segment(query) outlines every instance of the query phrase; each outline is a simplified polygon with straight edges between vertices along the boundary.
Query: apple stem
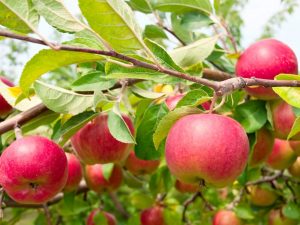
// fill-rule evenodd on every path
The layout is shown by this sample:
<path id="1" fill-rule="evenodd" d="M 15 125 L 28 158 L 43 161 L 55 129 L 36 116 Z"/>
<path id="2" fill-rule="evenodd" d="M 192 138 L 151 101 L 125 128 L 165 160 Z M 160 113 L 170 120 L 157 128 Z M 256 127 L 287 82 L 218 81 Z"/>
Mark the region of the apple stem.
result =
<path id="1" fill-rule="evenodd" d="M 52 225 L 51 219 L 51 215 L 47 204 L 46 202 L 44 205 L 43 203 L 43 206 L 47 222 L 47 225 Z"/>
<path id="2" fill-rule="evenodd" d="M 16 124 L 14 128 L 15 135 L 17 140 L 23 138 L 22 132 L 21 128 L 19 124 Z"/>
<path id="3" fill-rule="evenodd" d="M 4 215 L 2 207 L 2 205 L 4 194 L 4 190 L 1 186 L 0 191 L 0 221 L 3 219 Z"/>
<path id="4" fill-rule="evenodd" d="M 211 103 L 210 108 L 208 112 L 209 114 L 213 113 L 214 109 L 214 107 L 218 98 L 218 96 L 216 92 L 214 92 L 213 97 L 211 101 Z"/>

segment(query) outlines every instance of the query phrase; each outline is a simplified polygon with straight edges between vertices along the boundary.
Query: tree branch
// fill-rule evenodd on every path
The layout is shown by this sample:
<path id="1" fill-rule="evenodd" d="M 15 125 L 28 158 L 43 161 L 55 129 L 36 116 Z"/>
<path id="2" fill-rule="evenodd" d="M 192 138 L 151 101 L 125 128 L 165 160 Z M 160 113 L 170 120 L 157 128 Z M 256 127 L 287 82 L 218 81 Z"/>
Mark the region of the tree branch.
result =
<path id="1" fill-rule="evenodd" d="M 184 202 L 183 207 L 184 207 L 182 213 L 182 222 L 187 223 L 188 221 L 186 215 L 187 210 L 189 206 L 190 205 L 194 202 L 195 202 L 196 199 L 202 195 L 201 192 L 196 192 L 196 193 Z"/>
<path id="2" fill-rule="evenodd" d="M 120 202 L 116 194 L 117 193 L 111 193 L 113 192 L 109 193 L 110 196 L 116 208 L 120 213 L 123 217 L 124 219 L 128 219 L 130 216 L 129 214 L 124 208 Z"/>

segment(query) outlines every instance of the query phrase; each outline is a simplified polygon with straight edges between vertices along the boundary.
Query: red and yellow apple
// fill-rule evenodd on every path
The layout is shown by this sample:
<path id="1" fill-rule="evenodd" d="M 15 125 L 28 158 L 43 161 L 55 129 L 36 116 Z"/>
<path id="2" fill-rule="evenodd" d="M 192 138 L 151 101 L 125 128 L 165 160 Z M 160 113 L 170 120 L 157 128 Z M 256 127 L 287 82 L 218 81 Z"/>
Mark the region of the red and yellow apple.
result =
<path id="1" fill-rule="evenodd" d="M 290 219 L 286 217 L 285 217 L 280 209 L 274 209 L 270 211 L 268 219 L 268 225 L 296 225 L 299 223 L 295 220 Z"/>
<path id="2" fill-rule="evenodd" d="M 165 102 L 169 110 L 171 111 L 175 109 L 177 104 L 185 95 L 185 94 L 180 93 L 182 94 L 178 94 L 173 96 L 169 96 L 166 100 Z M 205 102 L 200 105 L 206 110 L 209 110 L 211 105 L 211 102 Z"/>
<path id="3" fill-rule="evenodd" d="M 70 153 L 66 153 L 67 160 L 68 164 L 68 177 L 67 182 L 64 188 L 64 191 L 67 192 L 75 191 L 77 189 L 80 182 L 83 176 L 82 169 L 80 162 L 76 156 L 74 154 Z"/>
<path id="4" fill-rule="evenodd" d="M 120 142 L 113 137 L 110 132 L 108 126 L 108 115 L 102 114 L 87 124 L 76 133 L 71 139 L 72 144 L 77 154 L 82 161 L 86 164 L 95 164 L 99 163 L 103 164 L 108 163 L 116 163 L 125 160 L 129 153 L 131 146 L 130 144 Z M 134 128 L 130 118 L 124 115 L 123 118 L 133 135 L 134 132 Z"/>
<path id="5" fill-rule="evenodd" d="M 298 156 L 300 156 L 300 141 L 289 141 L 290 143 L 290 145 L 294 151 L 294 153 Z"/>
<path id="6" fill-rule="evenodd" d="M 296 161 L 295 161 L 290 168 L 289 166 L 289 170 L 288 168 L 290 174 L 294 177 L 296 178 L 300 178 L 300 157 L 297 157 Z"/>
<path id="7" fill-rule="evenodd" d="M 264 186 L 260 186 L 254 185 L 256 186 L 252 186 L 248 187 L 248 189 L 250 196 L 250 201 L 253 205 L 265 207 L 266 206 L 270 206 L 274 204 L 277 199 L 278 196 L 277 195 L 275 192 L 263 187 Z"/>
<path id="8" fill-rule="evenodd" d="M 113 214 L 103 211 L 100 210 L 100 209 L 96 209 L 92 211 L 89 215 L 87 219 L 86 225 L 97 225 L 94 220 L 95 218 L 98 214 L 102 214 L 106 219 L 107 221 L 107 225 L 117 225 L 117 222 L 115 216 Z"/>
<path id="9" fill-rule="evenodd" d="M 236 67 L 236 74 L 241 77 L 246 78 L 250 78 L 254 77 L 259 78 L 273 80 L 276 75 L 284 73 L 287 74 L 298 74 L 298 65 L 297 58 L 295 54 L 292 49 L 285 44 L 277 40 L 273 39 L 264 39 L 253 44 L 244 51 L 239 58 Z M 256 87 L 249 87 L 251 88 L 246 88 L 247 92 L 251 95 L 258 98 L 267 100 L 279 97 L 273 92 L 272 88 Z"/>
<path id="10" fill-rule="evenodd" d="M 166 162 L 172 174 L 179 180 L 186 183 L 198 183 L 203 180 L 208 184 L 218 187 L 224 187 L 232 183 L 242 172 L 247 164 L 249 149 L 249 144 L 247 136 L 244 130 L 238 122 L 226 116 L 214 114 L 195 114 L 184 116 L 175 123 L 168 134 L 166 142 Z"/>
<path id="11" fill-rule="evenodd" d="M 54 142 L 46 138 L 38 136 L 28 136 L 15 141 L 7 148 L 3 152 L 0 159 L 0 184 L 8 195 L 14 200 L 19 203 L 26 204 L 42 204 L 47 202 L 63 189 L 66 183 L 68 174 L 68 168 L 66 156 L 63 150 Z"/>
<path id="12" fill-rule="evenodd" d="M 200 185 L 196 184 L 185 183 L 178 180 L 176 180 L 175 185 L 176 190 L 182 193 L 194 193 L 200 190 Z"/>
<path id="13" fill-rule="evenodd" d="M 141 213 L 140 219 L 141 225 L 166 225 L 165 220 L 164 222 L 163 209 L 164 211 L 163 207 L 159 206 L 154 206 L 154 207 L 143 210 Z"/>
<path id="14" fill-rule="evenodd" d="M 242 223 L 241 221 L 236 215 L 233 211 L 227 210 L 219 210 L 215 215 L 213 219 L 213 225 L 241 225 Z"/>
<path id="15" fill-rule="evenodd" d="M 6 116 L 10 111 L 11 113 L 12 107 L 12 106 L 7 103 L 7 102 L 1 94 L 0 96 L 0 116 Z M 4 77 L 2 76 L 0 76 L 0 79 L 2 82 L 10 87 L 14 86 L 14 84 L 10 81 Z"/>

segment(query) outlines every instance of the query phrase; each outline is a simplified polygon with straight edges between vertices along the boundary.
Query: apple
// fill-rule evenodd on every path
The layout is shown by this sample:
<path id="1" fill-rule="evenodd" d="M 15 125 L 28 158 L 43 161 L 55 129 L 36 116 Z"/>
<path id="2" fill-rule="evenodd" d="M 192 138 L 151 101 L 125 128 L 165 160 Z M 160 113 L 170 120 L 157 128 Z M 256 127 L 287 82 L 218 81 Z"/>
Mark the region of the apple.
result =
<path id="1" fill-rule="evenodd" d="M 286 169 L 292 165 L 295 161 L 297 157 L 291 147 L 289 143 L 289 141 L 279 139 L 275 139 L 275 141 L 273 149 L 267 160 L 267 164 L 272 168 L 277 170 L 281 170 Z"/>
<path id="2" fill-rule="evenodd" d="M 103 216 L 105 217 L 107 221 L 107 225 L 117 225 L 117 223 L 116 219 L 114 215 L 104 211 L 102 211 L 99 209 L 94 209 L 89 215 L 87 219 L 86 225 L 96 225 L 95 221 L 94 220 L 95 217 L 99 214 L 105 215 Z"/>
<path id="3" fill-rule="evenodd" d="M 298 64 L 296 56 L 292 49 L 285 44 L 277 40 L 273 39 L 264 39 L 253 44 L 242 53 L 238 60 L 236 67 L 236 74 L 241 77 L 246 78 L 251 78 L 253 77 L 273 80 L 275 76 L 282 73 L 289 74 L 298 74 Z M 273 92 L 272 88 L 256 87 L 252 87 L 250 88 L 246 88 L 247 92 L 251 95 L 258 98 L 267 100 L 277 98 L 279 97 Z"/>
<path id="4" fill-rule="evenodd" d="M 133 174 L 135 175 L 139 175 L 150 174 L 154 172 L 158 167 L 160 163 L 160 160 L 144 160 L 140 159 L 136 156 L 134 151 L 131 151 L 125 163 L 125 168 Z"/>
<path id="5" fill-rule="evenodd" d="M 274 137 L 273 133 L 269 130 L 265 128 L 263 128 L 256 132 L 256 143 L 253 148 L 252 155 L 251 155 L 249 160 L 249 164 L 251 167 L 255 167 L 260 165 L 265 162 L 265 161 L 271 152 L 273 148 L 274 142 Z"/>
<path id="6" fill-rule="evenodd" d="M 300 141 L 289 141 L 291 146 L 294 151 L 294 153 L 298 156 L 300 156 Z"/>
<path id="7" fill-rule="evenodd" d="M 276 193 L 262 186 L 254 185 L 256 186 L 250 186 L 249 185 L 248 190 L 250 194 L 250 201 L 253 205 L 265 207 L 266 206 L 270 206 L 274 204 L 277 199 L 278 195 L 277 197 Z"/>
<path id="8" fill-rule="evenodd" d="M 149 208 L 142 211 L 140 218 L 141 225 L 166 225 L 165 220 L 164 222 L 163 209 L 161 206 L 155 206 L 150 208 Z"/>
<path id="9" fill-rule="evenodd" d="M 111 134 L 108 127 L 108 114 L 102 114 L 87 124 L 82 128 L 71 138 L 71 142 L 77 154 L 82 161 L 86 164 L 95 164 L 102 163 L 100 164 L 111 163 L 116 163 L 125 160 L 129 153 L 131 145 L 126 143 L 123 143 L 115 139 Z M 128 126 L 133 135 L 134 132 L 134 128 L 132 123 L 129 117 L 124 115 L 123 118 Z"/>
<path id="10" fill-rule="evenodd" d="M 287 139 L 288 136 L 291 130 L 296 119 L 296 116 L 293 110 L 292 106 L 291 106 L 285 102 L 280 100 L 276 101 L 274 101 L 270 102 L 270 106 L 272 114 L 274 130 L 275 137 L 278 138 L 283 139 Z M 295 135 L 292 139 L 295 140 L 299 140 L 300 138 L 300 133 Z"/>
<path id="11" fill-rule="evenodd" d="M 69 153 L 66 153 L 67 160 L 68 164 L 68 177 L 67 182 L 64 188 L 64 191 L 67 192 L 75 191 L 78 187 L 79 184 L 82 179 L 83 175 L 82 172 L 82 168 L 80 162 L 77 157 L 73 154 Z"/>
<path id="12" fill-rule="evenodd" d="M 175 185 L 176 190 L 182 193 L 194 193 L 199 191 L 200 190 L 200 186 L 197 184 L 195 184 L 185 183 L 178 180 L 176 180 Z"/>
<path id="13" fill-rule="evenodd" d="M 165 102 L 169 110 L 171 111 L 175 109 L 177 104 L 185 95 L 186 94 L 176 94 L 178 95 L 170 96 L 165 100 Z M 209 110 L 210 108 L 211 103 L 209 102 L 205 102 L 200 105 L 206 110 Z"/>
<path id="14" fill-rule="evenodd" d="M 166 144 L 166 162 L 172 174 L 179 180 L 186 183 L 198 183 L 203 180 L 207 183 L 217 187 L 224 187 L 232 183 L 242 172 L 247 164 L 249 149 L 249 144 L 247 136 L 244 130 L 238 122 L 226 116 L 214 114 L 195 114 L 185 116 L 178 120 L 171 129 L 167 137 Z"/>
<path id="15" fill-rule="evenodd" d="M 297 157 L 296 161 L 295 161 L 291 167 L 288 168 L 290 169 L 288 169 L 290 174 L 295 177 L 298 178 L 300 178 L 300 157 Z"/>
<path id="16" fill-rule="evenodd" d="M 15 141 L 8 147 L 3 152 L 0 159 L 0 184 L 8 195 L 14 200 L 19 203 L 26 204 L 42 204 L 47 202 L 63 189 L 66 183 L 68 174 L 68 168 L 66 156 L 63 150 L 54 142 L 44 137 L 36 136 L 26 136 L 28 137 L 21 138 Z"/>
<path id="17" fill-rule="evenodd" d="M 0 96 L 0 116 L 6 116 L 10 111 L 11 113 L 12 107 L 12 106 L 7 103 L 7 102 L 1 94 Z M 0 76 L 0 79 L 2 82 L 10 87 L 14 86 L 14 84 L 10 81 L 5 78 L 6 77 Z"/>
<path id="18" fill-rule="evenodd" d="M 103 165 L 99 164 L 94 164 L 96 165 L 86 165 L 85 168 L 85 179 L 88 187 L 92 190 L 98 193 L 101 193 L 107 191 L 111 192 L 117 189 L 121 186 L 123 178 L 123 176 L 121 168 L 119 165 L 114 165 L 112 172 L 108 180 L 104 177 L 103 170 Z"/>
<path id="19" fill-rule="evenodd" d="M 293 220 L 285 217 L 280 209 L 274 209 L 270 211 L 268 221 L 268 225 L 296 225 L 299 223 L 295 220 Z"/>
<path id="20" fill-rule="evenodd" d="M 240 225 L 243 223 L 240 220 L 233 211 L 227 210 L 219 210 L 215 215 L 213 219 L 213 225 Z"/>

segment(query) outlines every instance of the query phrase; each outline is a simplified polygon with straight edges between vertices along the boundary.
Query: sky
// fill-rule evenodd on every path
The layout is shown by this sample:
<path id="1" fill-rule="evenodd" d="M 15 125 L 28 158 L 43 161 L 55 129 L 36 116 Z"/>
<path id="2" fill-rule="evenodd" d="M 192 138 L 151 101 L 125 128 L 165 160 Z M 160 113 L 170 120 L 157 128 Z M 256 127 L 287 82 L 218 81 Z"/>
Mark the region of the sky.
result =
<path id="1" fill-rule="evenodd" d="M 242 30 L 243 36 L 242 45 L 243 50 L 252 43 L 256 41 L 261 34 L 263 30 L 263 26 L 274 13 L 281 9 L 281 0 L 249 0 L 249 2 L 246 6 L 241 12 L 241 14 L 244 20 L 245 24 Z M 300 61 L 300 31 L 299 27 L 300 23 L 300 6 L 293 14 L 288 17 L 288 19 L 277 32 L 274 38 L 282 41 L 291 47 L 295 52 Z M 45 21 L 42 21 L 39 28 L 40 32 L 51 40 L 51 35 L 54 29 L 48 25 Z M 67 8 L 75 15 L 80 13 L 76 0 L 63 0 Z M 30 44 L 29 58 L 30 57 L 37 53 L 42 47 L 34 44 Z M 142 27 L 151 22 L 150 20 L 138 13 L 137 17 L 138 17 L 137 21 L 139 22 Z M 14 68 L 16 74 L 20 75 L 22 70 L 22 66 Z M 4 51 L 0 51 L 0 59 L 4 56 Z M 24 65 L 28 58 L 29 57 L 24 57 Z"/>

